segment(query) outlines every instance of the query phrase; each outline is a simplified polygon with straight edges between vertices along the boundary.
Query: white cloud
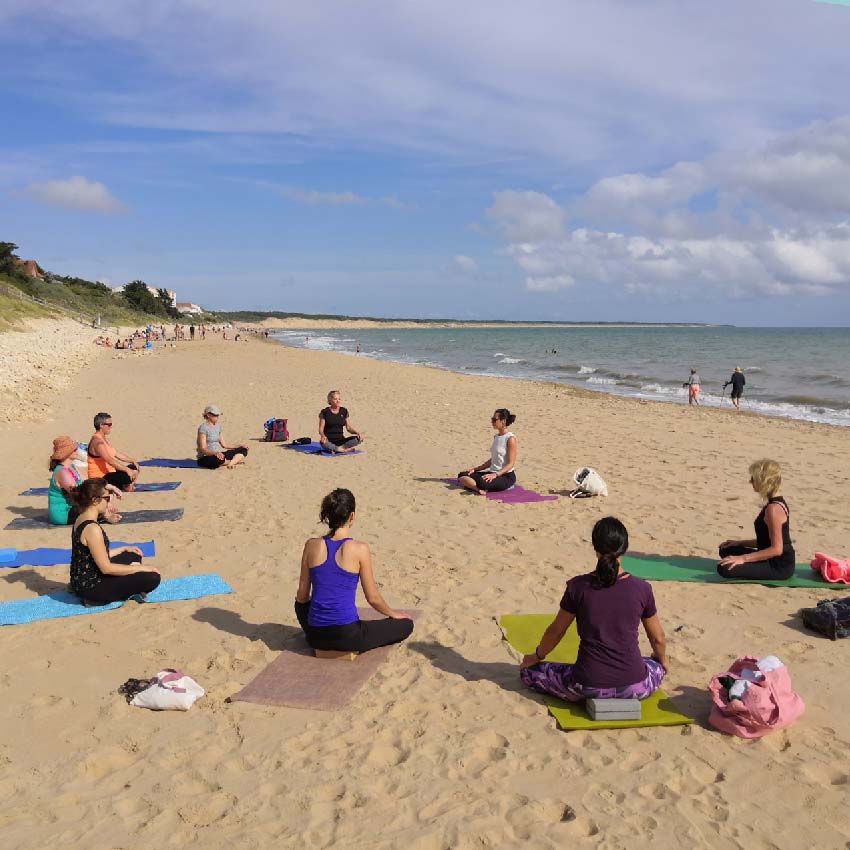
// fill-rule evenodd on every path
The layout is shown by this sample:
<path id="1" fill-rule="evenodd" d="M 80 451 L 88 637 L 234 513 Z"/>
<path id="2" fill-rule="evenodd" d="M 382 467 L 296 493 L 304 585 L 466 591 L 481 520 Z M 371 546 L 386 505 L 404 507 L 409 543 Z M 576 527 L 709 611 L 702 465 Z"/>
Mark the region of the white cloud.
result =
<path id="1" fill-rule="evenodd" d="M 655 175 L 636 173 L 606 177 L 564 207 L 538 192 L 497 192 L 488 213 L 508 241 L 506 252 L 526 275 L 526 288 L 551 293 L 574 281 L 583 286 L 603 285 L 634 293 L 680 296 L 696 292 L 735 297 L 753 293 L 822 295 L 850 289 L 850 119 L 829 123 L 818 122 L 802 130 L 778 136 L 760 148 L 738 153 L 715 154 L 700 162 L 682 162 Z M 568 226 L 569 221 L 584 222 L 585 226 Z"/>
<path id="2" fill-rule="evenodd" d="M 40 202 L 51 205 L 107 214 L 119 213 L 126 210 L 126 206 L 111 194 L 107 187 L 101 182 L 91 181 L 81 176 L 74 176 L 67 179 L 32 183 L 25 188 L 25 192 Z"/>
<path id="3" fill-rule="evenodd" d="M 525 282 L 526 288 L 531 291 L 544 292 L 555 292 L 572 286 L 575 282 L 573 277 L 567 274 L 539 277 L 528 277 Z"/>
<path id="4" fill-rule="evenodd" d="M 455 255 L 453 259 L 454 265 L 463 272 L 472 273 L 477 272 L 479 267 L 475 259 L 466 255 Z"/>

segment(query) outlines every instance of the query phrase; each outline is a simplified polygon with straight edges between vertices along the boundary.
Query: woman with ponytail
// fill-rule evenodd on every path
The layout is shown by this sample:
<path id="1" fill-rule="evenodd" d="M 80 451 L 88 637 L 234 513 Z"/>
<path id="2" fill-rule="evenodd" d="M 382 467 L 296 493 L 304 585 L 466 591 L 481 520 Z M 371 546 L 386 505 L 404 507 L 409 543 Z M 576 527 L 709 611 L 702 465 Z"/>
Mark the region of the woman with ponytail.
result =
<path id="1" fill-rule="evenodd" d="M 556 617 L 547 629 L 534 653 L 524 656 L 519 673 L 524 685 L 571 702 L 578 702 L 588 698 L 630 698 L 645 699 L 657 689 L 667 670 L 666 642 L 649 583 L 621 570 L 620 559 L 628 549 L 628 534 L 624 525 L 615 517 L 605 517 L 594 524 L 592 540 L 597 559 L 595 572 L 569 579 Z M 575 618 L 580 641 L 576 664 L 545 662 L 545 658 L 559 643 Z M 651 657 L 641 657 L 637 627 L 642 624 L 653 651 Z"/>
<path id="2" fill-rule="evenodd" d="M 78 515 L 73 527 L 70 572 L 70 589 L 87 604 L 102 605 L 140 595 L 143 601 L 146 595 L 160 584 L 160 575 L 156 568 L 142 566 L 142 553 L 138 547 L 128 546 L 110 552 L 110 542 L 105 531 L 99 524 L 109 510 L 110 488 L 103 478 L 90 478 L 69 493 L 70 502 Z"/>
<path id="3" fill-rule="evenodd" d="M 491 418 L 491 424 L 496 433 L 493 440 L 490 459 L 472 468 L 459 472 L 457 477 L 460 484 L 465 488 L 476 491 L 481 495 L 491 492 L 505 491 L 516 484 L 516 477 L 514 469 L 517 455 L 517 440 L 514 434 L 507 429 L 517 419 L 507 408 L 501 408 L 496 410 Z"/>
<path id="4" fill-rule="evenodd" d="M 392 609 L 384 600 L 374 580 L 371 554 L 368 544 L 351 538 L 350 531 L 355 519 L 355 497 L 348 489 L 339 488 L 326 495 L 321 504 L 319 520 L 329 526 L 329 535 L 309 539 L 304 546 L 295 604 L 296 615 L 311 648 L 322 650 L 352 652 L 364 652 L 377 647 L 401 642 L 412 634 L 413 622 L 409 617 Z M 358 582 L 362 588 L 367 602 L 386 619 L 360 621 L 355 603 Z"/>

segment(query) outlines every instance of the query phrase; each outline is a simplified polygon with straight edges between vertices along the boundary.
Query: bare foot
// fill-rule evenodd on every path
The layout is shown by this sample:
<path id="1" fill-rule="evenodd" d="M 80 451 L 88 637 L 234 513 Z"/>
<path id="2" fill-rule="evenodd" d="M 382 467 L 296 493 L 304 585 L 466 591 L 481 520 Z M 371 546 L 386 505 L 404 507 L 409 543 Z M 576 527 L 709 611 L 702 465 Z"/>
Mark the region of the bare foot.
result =
<path id="1" fill-rule="evenodd" d="M 117 513 L 111 513 L 106 515 L 105 519 L 107 523 L 116 524 L 121 521 L 122 515 Z"/>

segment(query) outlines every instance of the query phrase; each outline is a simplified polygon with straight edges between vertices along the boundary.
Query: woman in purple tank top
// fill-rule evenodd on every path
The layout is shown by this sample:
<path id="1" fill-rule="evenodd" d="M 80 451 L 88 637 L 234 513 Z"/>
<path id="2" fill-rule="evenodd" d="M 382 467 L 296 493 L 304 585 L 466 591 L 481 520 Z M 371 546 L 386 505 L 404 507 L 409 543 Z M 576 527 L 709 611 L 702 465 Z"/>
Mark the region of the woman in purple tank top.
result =
<path id="1" fill-rule="evenodd" d="M 302 554 L 300 575 L 295 604 L 296 615 L 310 646 L 315 649 L 351 652 L 364 652 L 377 647 L 401 642 L 412 634 L 413 622 L 409 617 L 390 608 L 378 589 L 373 575 L 371 554 L 368 544 L 353 539 L 349 533 L 355 518 L 355 498 L 349 490 L 339 487 L 323 498 L 319 519 L 329 525 L 329 535 L 307 540 Z M 358 582 L 362 587 L 366 601 L 386 619 L 360 620 L 355 603 Z"/>
<path id="2" fill-rule="evenodd" d="M 657 689 L 667 670 L 666 642 L 649 583 L 622 570 L 619 560 L 628 549 L 628 533 L 623 524 L 614 517 L 605 517 L 595 524 L 591 538 L 598 561 L 594 573 L 577 576 L 569 580 L 556 617 L 544 633 L 534 653 L 524 656 L 519 675 L 527 687 L 572 702 L 578 702 L 588 698 L 630 698 L 645 699 Z M 580 640 L 576 663 L 545 662 L 545 657 L 555 649 L 575 619 Z M 638 625 L 643 626 L 653 651 L 651 657 L 642 657 L 638 640 Z"/>

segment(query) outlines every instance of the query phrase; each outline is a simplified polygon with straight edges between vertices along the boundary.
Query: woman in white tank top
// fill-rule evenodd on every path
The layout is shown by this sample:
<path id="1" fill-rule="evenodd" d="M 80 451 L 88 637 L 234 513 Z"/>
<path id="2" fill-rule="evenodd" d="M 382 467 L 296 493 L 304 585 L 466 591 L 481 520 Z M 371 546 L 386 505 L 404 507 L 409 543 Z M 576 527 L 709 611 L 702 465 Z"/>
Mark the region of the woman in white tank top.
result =
<path id="1" fill-rule="evenodd" d="M 482 495 L 487 493 L 508 490 L 516 484 L 516 478 L 514 469 L 517 455 L 517 440 L 514 434 L 506 429 L 517 419 L 509 410 L 502 408 L 495 411 L 491 420 L 492 426 L 496 431 L 491 448 L 491 458 L 476 466 L 458 473 L 458 480 L 461 485 Z"/>

